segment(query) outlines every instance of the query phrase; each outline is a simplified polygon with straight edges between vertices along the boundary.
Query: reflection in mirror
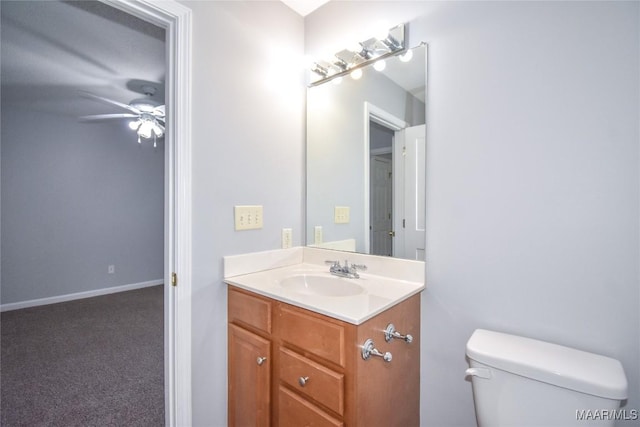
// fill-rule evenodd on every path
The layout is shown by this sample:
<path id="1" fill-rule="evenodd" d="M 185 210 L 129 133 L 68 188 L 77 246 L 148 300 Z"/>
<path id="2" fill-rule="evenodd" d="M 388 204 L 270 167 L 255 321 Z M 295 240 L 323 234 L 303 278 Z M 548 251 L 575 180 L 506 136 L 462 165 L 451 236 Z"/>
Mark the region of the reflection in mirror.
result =
<path id="1" fill-rule="evenodd" d="M 309 88 L 307 96 L 307 200 L 306 241 L 308 245 L 411 259 L 424 260 L 425 234 L 425 131 L 426 45 L 422 45 L 410 50 L 413 57 L 407 62 L 397 56 L 387 58 L 384 70 L 378 71 L 372 66 L 364 68 L 362 77 L 357 80 L 347 77 Z"/>

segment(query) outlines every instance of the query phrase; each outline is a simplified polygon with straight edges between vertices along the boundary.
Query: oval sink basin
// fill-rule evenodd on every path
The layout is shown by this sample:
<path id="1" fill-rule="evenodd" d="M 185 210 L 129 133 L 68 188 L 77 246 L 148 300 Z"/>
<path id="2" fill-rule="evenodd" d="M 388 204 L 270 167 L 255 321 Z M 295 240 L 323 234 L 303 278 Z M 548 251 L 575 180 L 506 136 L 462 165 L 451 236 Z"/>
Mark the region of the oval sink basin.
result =
<path id="1" fill-rule="evenodd" d="M 301 294 L 320 296 L 325 296 L 340 297 L 358 295 L 364 291 L 362 287 L 352 282 L 337 277 L 320 275 L 301 274 L 288 277 L 279 282 L 282 287 Z"/>

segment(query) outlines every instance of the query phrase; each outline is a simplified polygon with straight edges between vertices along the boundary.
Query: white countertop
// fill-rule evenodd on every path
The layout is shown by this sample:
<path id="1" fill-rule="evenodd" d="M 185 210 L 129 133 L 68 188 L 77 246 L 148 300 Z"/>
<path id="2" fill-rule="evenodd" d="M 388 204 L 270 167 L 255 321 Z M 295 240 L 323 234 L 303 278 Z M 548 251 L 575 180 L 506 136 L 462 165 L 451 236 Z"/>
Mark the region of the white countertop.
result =
<path id="1" fill-rule="evenodd" d="M 375 274 L 377 269 L 375 264 L 379 257 L 358 254 L 346 255 L 339 253 L 341 259 L 348 258 L 350 262 L 363 263 L 369 266 L 368 271 L 372 273 L 360 272 L 360 278 L 356 279 L 338 277 L 330 274 L 328 265 L 307 261 L 320 258 L 333 259 L 325 255 L 331 255 L 336 258 L 336 251 L 318 252 L 323 250 L 315 249 L 312 257 L 307 253 L 298 257 L 296 253 L 271 251 L 263 253 L 269 259 L 283 259 L 282 254 L 286 254 L 287 262 L 276 262 L 272 268 L 225 277 L 225 283 L 268 297 L 357 325 L 362 323 L 380 313 L 425 289 L 424 280 L 419 280 L 420 267 L 424 268 L 424 264 L 405 260 L 396 260 L 399 264 L 392 267 L 391 270 L 398 269 L 398 278 L 387 275 Z M 333 296 L 315 295 L 287 288 L 280 283 L 289 277 L 307 275 L 340 281 L 347 287 L 357 286 L 357 294 L 348 296 Z M 259 259 L 260 268 L 269 267 L 268 263 L 264 263 L 264 258 L 256 258 L 253 253 L 251 258 L 243 255 L 234 257 L 225 257 L 225 269 L 235 273 L 242 272 L 243 268 L 238 268 L 238 260 L 251 264 L 255 259 Z M 389 259 L 383 258 L 385 267 L 389 267 Z M 308 251 L 308 247 L 298 249 Z"/>

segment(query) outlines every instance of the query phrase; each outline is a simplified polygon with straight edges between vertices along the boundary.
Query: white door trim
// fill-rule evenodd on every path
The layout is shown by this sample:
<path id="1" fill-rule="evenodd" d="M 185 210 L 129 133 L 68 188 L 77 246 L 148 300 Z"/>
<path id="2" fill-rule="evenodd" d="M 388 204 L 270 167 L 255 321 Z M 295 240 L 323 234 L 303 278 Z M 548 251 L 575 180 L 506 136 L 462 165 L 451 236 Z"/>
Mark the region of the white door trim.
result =
<path id="1" fill-rule="evenodd" d="M 192 272 L 191 235 L 191 208 L 192 204 L 191 161 L 192 152 L 191 117 L 192 14 L 190 9 L 172 0 L 158 2 L 153 0 L 100 0 L 139 18 L 164 28 L 166 32 L 166 64 L 165 103 L 168 117 L 165 136 L 165 267 L 164 275 L 165 299 L 165 425 L 170 426 L 188 426 L 192 424 L 191 361 L 191 278 Z M 172 272 L 177 273 L 178 287 L 170 286 Z"/>

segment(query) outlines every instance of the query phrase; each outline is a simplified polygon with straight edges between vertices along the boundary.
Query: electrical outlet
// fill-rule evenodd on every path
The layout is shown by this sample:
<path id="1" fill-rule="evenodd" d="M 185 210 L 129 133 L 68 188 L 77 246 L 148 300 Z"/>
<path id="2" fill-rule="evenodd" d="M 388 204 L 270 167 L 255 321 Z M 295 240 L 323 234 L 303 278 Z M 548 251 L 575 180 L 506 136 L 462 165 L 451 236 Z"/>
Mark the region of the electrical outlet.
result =
<path id="1" fill-rule="evenodd" d="M 234 206 L 235 230 L 261 229 L 263 226 L 263 206 L 259 205 L 243 205 L 243 206 Z"/>
<path id="2" fill-rule="evenodd" d="M 108 265 L 108 274 L 114 274 L 115 272 L 115 265 Z"/>
<path id="3" fill-rule="evenodd" d="M 345 224 L 350 222 L 350 208 L 345 206 L 335 206 L 334 213 L 334 223 L 339 224 Z"/>
<path id="4" fill-rule="evenodd" d="M 290 228 L 283 228 L 282 231 L 282 249 L 292 248 L 292 229 Z"/>
<path id="5" fill-rule="evenodd" d="M 314 229 L 314 244 L 318 245 L 323 243 L 323 233 L 322 226 L 315 226 Z"/>

